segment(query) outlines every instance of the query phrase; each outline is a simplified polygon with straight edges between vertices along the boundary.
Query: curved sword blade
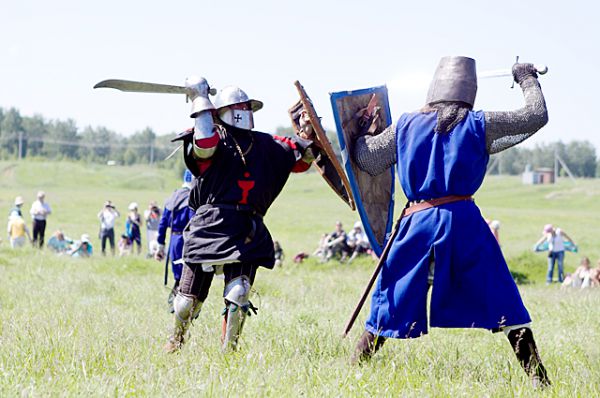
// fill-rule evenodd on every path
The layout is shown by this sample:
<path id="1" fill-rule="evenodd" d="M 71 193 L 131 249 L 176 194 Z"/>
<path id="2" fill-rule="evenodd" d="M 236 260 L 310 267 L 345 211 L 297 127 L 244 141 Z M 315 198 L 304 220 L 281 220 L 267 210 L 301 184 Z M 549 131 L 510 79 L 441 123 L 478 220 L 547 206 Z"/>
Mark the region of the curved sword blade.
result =
<path id="1" fill-rule="evenodd" d="M 121 91 L 128 92 L 160 93 L 177 94 L 187 94 L 188 90 L 185 86 L 180 86 L 161 84 L 144 82 L 115 79 L 107 79 L 109 80 L 104 80 L 94 85 L 94 88 L 113 88 Z"/>

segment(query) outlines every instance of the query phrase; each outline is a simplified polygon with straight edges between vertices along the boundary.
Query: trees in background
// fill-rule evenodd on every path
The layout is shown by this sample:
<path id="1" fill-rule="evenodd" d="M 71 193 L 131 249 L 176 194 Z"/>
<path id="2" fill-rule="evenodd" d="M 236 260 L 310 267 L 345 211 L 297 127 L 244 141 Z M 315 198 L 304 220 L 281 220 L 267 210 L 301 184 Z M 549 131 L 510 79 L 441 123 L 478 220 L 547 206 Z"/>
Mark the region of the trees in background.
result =
<path id="1" fill-rule="evenodd" d="M 31 117 L 21 116 L 16 108 L 6 109 L 0 108 L 0 159 L 10 159 L 32 157 L 55 159 L 66 159 L 102 163 L 113 161 L 120 164 L 151 163 L 164 159 L 177 145 L 170 143 L 170 135 L 158 137 L 150 128 L 146 128 L 128 137 L 123 136 L 104 127 L 93 127 L 89 126 L 79 130 L 74 120 L 46 120 L 40 115 L 35 115 Z M 175 162 L 168 162 L 165 166 L 171 165 Z"/>
<path id="2" fill-rule="evenodd" d="M 175 167 L 177 156 L 168 162 L 162 161 L 178 146 L 169 141 L 174 134 L 158 135 L 148 127 L 126 137 L 104 127 L 88 127 L 78 129 L 74 120 L 47 120 L 37 114 L 31 117 L 21 116 L 18 110 L 14 108 L 6 109 L 0 108 L 0 159 L 10 159 L 32 157 L 55 159 L 67 159 L 103 163 L 109 161 L 129 165 L 139 163 L 156 163 L 164 167 Z M 588 141 L 572 141 L 568 143 L 559 142 L 537 145 L 532 148 L 514 147 L 492 156 L 490 160 L 490 174 L 500 174 L 517 175 L 522 173 L 527 164 L 534 168 L 545 167 L 554 167 L 555 153 L 566 163 L 573 174 L 578 177 L 600 177 L 600 166 L 595 147 Z M 279 127 L 276 134 L 289 136 L 294 133 L 291 127 Z M 339 145 L 336 133 L 328 132 L 334 150 L 339 151 Z"/>
<path id="3" fill-rule="evenodd" d="M 490 170 L 490 174 L 502 174 L 517 175 L 522 173 L 528 164 L 533 168 L 547 167 L 552 168 L 555 164 L 555 158 L 557 154 L 566 164 L 572 173 L 578 177 L 592 178 L 600 175 L 600 163 L 598 160 L 595 147 L 588 141 L 572 141 L 568 143 L 559 142 L 537 145 L 533 148 L 514 147 L 494 155 L 490 158 L 490 164 L 494 169 Z"/>

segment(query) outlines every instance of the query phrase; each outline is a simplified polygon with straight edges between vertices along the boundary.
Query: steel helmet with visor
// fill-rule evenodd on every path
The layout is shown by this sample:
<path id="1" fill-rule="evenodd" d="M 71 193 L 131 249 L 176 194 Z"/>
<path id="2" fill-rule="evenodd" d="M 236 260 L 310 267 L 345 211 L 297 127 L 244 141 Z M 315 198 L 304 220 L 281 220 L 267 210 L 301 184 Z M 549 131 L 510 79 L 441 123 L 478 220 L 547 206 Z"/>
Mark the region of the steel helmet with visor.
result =
<path id="1" fill-rule="evenodd" d="M 215 107 L 217 108 L 218 116 L 224 123 L 241 129 L 250 130 L 254 128 L 253 113 L 261 109 L 264 105 L 261 101 L 250 99 L 244 91 L 238 87 L 232 86 L 227 86 L 218 93 L 215 99 Z"/>

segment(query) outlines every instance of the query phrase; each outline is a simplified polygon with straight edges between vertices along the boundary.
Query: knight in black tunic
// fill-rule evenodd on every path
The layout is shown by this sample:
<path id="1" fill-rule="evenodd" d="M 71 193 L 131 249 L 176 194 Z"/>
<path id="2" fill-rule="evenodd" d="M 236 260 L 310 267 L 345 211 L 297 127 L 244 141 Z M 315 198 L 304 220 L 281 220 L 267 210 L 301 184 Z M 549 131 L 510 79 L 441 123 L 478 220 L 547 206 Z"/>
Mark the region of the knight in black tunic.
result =
<path id="1" fill-rule="evenodd" d="M 175 325 L 165 349 L 170 352 L 178 350 L 184 342 L 190 322 L 197 317 L 206 298 L 215 273 L 222 271 L 225 278 L 224 298 L 225 305 L 222 342 L 224 350 L 235 349 L 248 311 L 254 309 L 248 298 L 258 267 L 274 268 L 273 240 L 262 219 L 283 188 L 291 172 L 300 172 L 308 169 L 312 159 L 311 142 L 298 137 L 279 137 L 253 130 L 253 113 L 262 107 L 262 103 L 251 99 L 238 87 L 227 87 L 220 91 L 215 102 L 216 110 L 192 115 L 196 120 L 193 132 L 182 135 L 185 163 L 195 176 L 188 204 L 195 213 L 183 232 L 184 244 L 183 256 L 184 266 L 178 294 L 174 301 Z"/>

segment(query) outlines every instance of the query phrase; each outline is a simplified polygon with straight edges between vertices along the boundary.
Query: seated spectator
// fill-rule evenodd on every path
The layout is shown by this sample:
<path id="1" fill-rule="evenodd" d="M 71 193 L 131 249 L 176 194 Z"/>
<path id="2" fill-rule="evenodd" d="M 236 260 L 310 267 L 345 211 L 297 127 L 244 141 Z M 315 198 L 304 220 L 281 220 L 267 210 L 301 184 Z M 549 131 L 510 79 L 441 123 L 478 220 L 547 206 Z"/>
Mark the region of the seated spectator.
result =
<path id="1" fill-rule="evenodd" d="M 274 241 L 274 250 L 275 262 L 275 266 L 282 267 L 283 263 L 284 255 L 283 249 L 278 241 Z"/>
<path id="2" fill-rule="evenodd" d="M 7 227 L 7 231 L 9 238 L 10 243 L 12 248 L 18 248 L 24 246 L 26 241 L 25 237 L 26 235 L 31 242 L 31 237 L 29 231 L 23 218 L 18 213 L 14 212 L 10 215 Z"/>
<path id="3" fill-rule="evenodd" d="M 350 263 L 360 254 L 367 254 L 371 252 L 371 247 L 367 237 L 363 230 L 362 222 L 358 221 L 354 225 L 353 229 L 348 233 L 347 244 L 352 253 L 351 257 L 347 262 Z"/>
<path id="4" fill-rule="evenodd" d="M 127 234 L 122 234 L 120 239 L 118 243 L 119 252 L 119 256 L 122 257 L 122 256 L 131 255 L 132 252 L 133 242 L 128 236 Z"/>
<path id="5" fill-rule="evenodd" d="M 327 241 L 329 236 L 327 233 L 323 233 L 320 238 L 317 249 L 313 252 L 313 256 L 315 256 L 319 257 L 320 261 L 324 263 L 327 252 Z"/>
<path id="6" fill-rule="evenodd" d="M 70 246 L 73 242 L 72 240 L 65 237 L 62 231 L 58 230 L 54 232 L 54 233 L 47 243 L 47 247 L 58 254 L 61 254 L 66 252 L 69 250 Z"/>
<path id="7" fill-rule="evenodd" d="M 74 244 L 70 254 L 73 257 L 91 257 L 93 253 L 93 250 L 89 235 L 87 234 L 83 234 L 80 241 L 76 241 Z"/>
<path id="8" fill-rule="evenodd" d="M 491 220 L 485 219 L 492 233 L 496 239 L 496 240 L 500 245 L 499 232 L 500 226 L 500 222 L 497 220 Z"/>
<path id="9" fill-rule="evenodd" d="M 340 256 L 339 261 L 343 262 L 347 259 L 350 252 L 350 249 L 346 243 L 347 239 L 347 235 L 343 228 L 341 221 L 337 221 L 335 229 L 328 237 L 326 247 L 327 247 L 327 251 L 325 260 L 328 261 L 335 256 Z"/>
<path id="10" fill-rule="evenodd" d="M 597 264 L 597 268 L 591 269 L 590 274 L 591 287 L 596 287 L 600 286 L 600 260 L 598 260 Z"/>
<path id="11" fill-rule="evenodd" d="M 572 287 L 584 289 L 592 286 L 592 272 L 591 265 L 590 261 L 588 257 L 583 257 L 581 260 L 580 265 L 573 274 L 568 274 L 564 281 L 562 286 L 567 287 Z"/>

